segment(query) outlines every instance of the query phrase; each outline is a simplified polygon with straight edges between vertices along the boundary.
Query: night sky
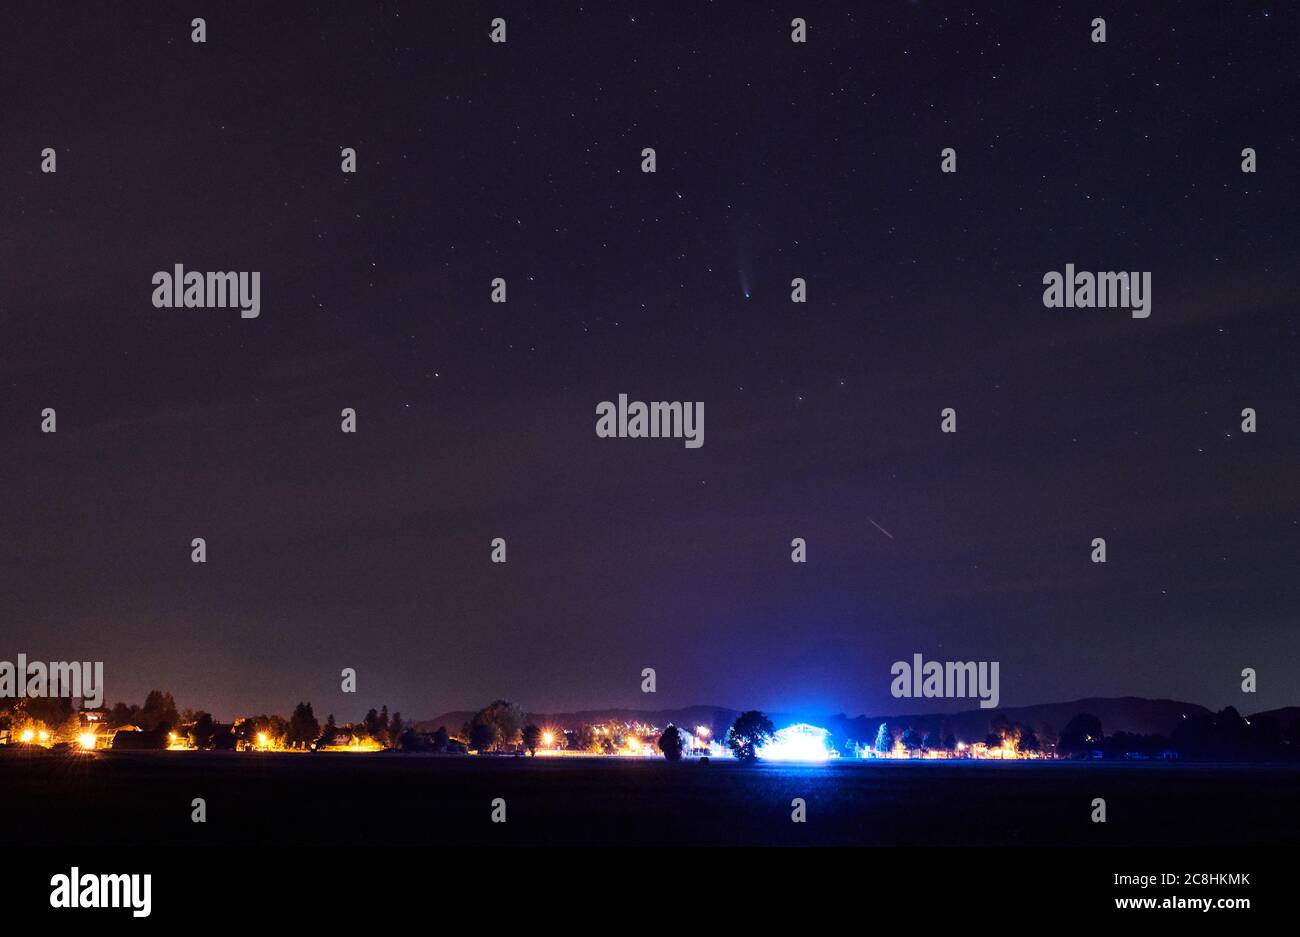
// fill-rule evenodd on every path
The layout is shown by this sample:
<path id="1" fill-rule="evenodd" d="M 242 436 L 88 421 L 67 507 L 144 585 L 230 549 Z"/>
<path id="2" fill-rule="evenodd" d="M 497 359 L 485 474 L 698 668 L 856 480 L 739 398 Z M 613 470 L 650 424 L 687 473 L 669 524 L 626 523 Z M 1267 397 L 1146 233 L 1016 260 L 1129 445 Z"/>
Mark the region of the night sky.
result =
<path id="1" fill-rule="evenodd" d="M 948 4 L 932 2 L 532 4 L 444 4 L 65 4 L 6 11 L 0 23 L 0 551 L 0 659 L 104 660 L 108 700 L 139 702 L 154 685 L 222 717 L 290 709 L 301 698 L 345 721 L 382 702 L 414 719 L 507 697 L 532 710 L 709 704 L 776 711 L 896 713 L 970 708 L 974 702 L 893 700 L 888 667 L 896 659 L 999 660 L 1004 707 L 1096 695 L 1170 697 L 1250 712 L 1300 702 L 1300 380 L 1297 376 L 1299 19 L 1289 4 Z M 595 405 L 618 397 L 705 402 L 705 445 L 595 437 Z M 151 276 L 178 263 L 190 270 L 261 271 L 261 317 L 245 321 L 236 309 L 154 309 Z M 1044 308 L 1042 276 L 1069 263 L 1082 270 L 1151 271 L 1152 311 Z M 340 693 L 341 668 L 358 669 L 358 694 Z M 1241 694 L 1242 667 L 1259 670 L 1259 693 Z M 191 538 L 207 538 L 207 565 L 190 563 Z M 504 46 L 487 39 L 493 15 L 509 23 Z M 191 17 L 207 17 L 207 43 L 190 42 Z M 792 17 L 808 19 L 809 42 L 790 42 Z M 340 433 L 341 408 L 357 409 L 358 433 Z M 791 563 L 791 538 L 808 540 L 808 564 Z M 643 667 L 657 669 L 658 694 L 639 692 Z M 940 173 L 941 148 L 956 148 L 958 173 Z M 357 174 L 340 172 L 340 148 L 356 148 Z M 490 540 L 507 539 L 508 563 L 490 563 Z M 791 278 L 807 279 L 808 303 L 790 302 Z M 1106 17 L 1108 42 L 1089 41 L 1092 17 Z M 957 409 L 958 433 L 940 433 L 942 408 Z M 1242 408 L 1258 410 L 1258 433 L 1241 434 Z M 1259 172 L 1240 172 L 1242 147 L 1258 151 Z M 508 303 L 489 302 L 495 276 L 508 280 Z M 1108 563 L 1089 561 L 1093 537 L 1107 539 Z M 57 409 L 58 433 L 40 432 L 42 408 Z M 642 147 L 656 148 L 657 173 L 640 172 Z M 57 174 L 39 170 L 45 146 L 57 150 Z"/>

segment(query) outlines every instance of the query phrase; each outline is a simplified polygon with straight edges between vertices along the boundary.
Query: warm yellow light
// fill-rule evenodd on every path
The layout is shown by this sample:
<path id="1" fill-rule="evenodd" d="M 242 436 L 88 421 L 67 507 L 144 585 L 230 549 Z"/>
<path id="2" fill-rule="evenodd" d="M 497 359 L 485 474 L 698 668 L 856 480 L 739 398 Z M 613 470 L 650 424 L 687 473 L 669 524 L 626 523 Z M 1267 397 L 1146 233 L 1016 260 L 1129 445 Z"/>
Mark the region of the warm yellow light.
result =
<path id="1" fill-rule="evenodd" d="M 45 730 L 41 730 L 38 734 L 41 742 L 48 741 L 49 737 L 49 733 Z"/>
<path id="2" fill-rule="evenodd" d="M 168 733 L 169 741 L 173 742 L 177 741 L 178 737 L 176 732 L 173 731 Z"/>
<path id="3" fill-rule="evenodd" d="M 78 738 L 79 743 L 83 749 L 91 750 L 94 749 L 96 742 L 96 737 L 94 733 L 81 733 Z"/>
<path id="4" fill-rule="evenodd" d="M 708 738 L 711 733 L 709 727 L 702 725 L 696 726 L 696 735 L 700 738 Z"/>
<path id="5" fill-rule="evenodd" d="M 24 743 L 30 743 L 34 738 L 34 732 L 30 729 L 26 729 L 21 733 L 20 740 Z"/>
<path id="6" fill-rule="evenodd" d="M 629 737 L 627 741 L 629 750 L 635 752 L 638 748 L 638 740 L 634 737 Z"/>
<path id="7" fill-rule="evenodd" d="M 544 746 L 549 747 L 553 745 L 555 740 L 554 732 L 546 731 L 542 735 L 542 742 Z"/>
<path id="8" fill-rule="evenodd" d="M 267 734 L 264 732 L 257 732 L 257 741 L 259 748 L 266 748 L 268 740 Z"/>

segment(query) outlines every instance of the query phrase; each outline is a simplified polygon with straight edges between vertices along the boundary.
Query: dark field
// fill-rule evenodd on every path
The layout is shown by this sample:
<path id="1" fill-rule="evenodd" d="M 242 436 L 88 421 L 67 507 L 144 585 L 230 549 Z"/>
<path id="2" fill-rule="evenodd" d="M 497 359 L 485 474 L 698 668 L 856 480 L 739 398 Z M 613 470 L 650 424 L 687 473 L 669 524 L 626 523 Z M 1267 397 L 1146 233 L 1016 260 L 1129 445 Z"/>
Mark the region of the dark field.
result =
<path id="1" fill-rule="evenodd" d="M 180 846 L 422 846 L 495 845 L 1235 846 L 1300 844 L 1300 767 L 1178 764 L 849 762 L 810 766 L 667 763 L 626 759 L 506 759 L 393 755 L 166 753 L 0 755 L 0 787 L 6 806 L 4 845 L 109 846 L 166 844 Z M 1096 825 L 1089 820 L 1093 797 L 1105 797 L 1109 822 Z M 492 798 L 507 800 L 507 823 L 490 822 Z M 206 799 L 207 823 L 191 823 L 191 799 Z M 791 823 L 791 799 L 807 802 L 807 823 Z"/>

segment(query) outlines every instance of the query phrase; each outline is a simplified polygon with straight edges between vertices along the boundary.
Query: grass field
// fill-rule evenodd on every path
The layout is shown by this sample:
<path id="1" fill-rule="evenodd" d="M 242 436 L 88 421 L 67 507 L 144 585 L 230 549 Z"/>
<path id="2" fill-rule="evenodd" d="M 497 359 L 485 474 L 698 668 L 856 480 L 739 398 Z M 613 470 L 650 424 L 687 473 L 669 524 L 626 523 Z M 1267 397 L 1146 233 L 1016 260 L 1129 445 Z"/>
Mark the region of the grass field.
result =
<path id="1" fill-rule="evenodd" d="M 9 845 L 339 846 L 584 845 L 1236 846 L 1300 844 L 1300 767 L 1142 763 L 846 762 L 814 766 L 667 763 L 640 759 L 530 759 L 397 755 L 160 752 L 0 756 L 0 784 L 8 809 L 0 840 Z M 1106 799 L 1107 823 L 1091 823 L 1092 799 Z M 807 823 L 791 822 L 791 800 L 806 800 Z M 207 823 L 191 822 L 193 798 L 206 800 Z M 492 799 L 505 798 L 507 822 L 492 823 Z"/>

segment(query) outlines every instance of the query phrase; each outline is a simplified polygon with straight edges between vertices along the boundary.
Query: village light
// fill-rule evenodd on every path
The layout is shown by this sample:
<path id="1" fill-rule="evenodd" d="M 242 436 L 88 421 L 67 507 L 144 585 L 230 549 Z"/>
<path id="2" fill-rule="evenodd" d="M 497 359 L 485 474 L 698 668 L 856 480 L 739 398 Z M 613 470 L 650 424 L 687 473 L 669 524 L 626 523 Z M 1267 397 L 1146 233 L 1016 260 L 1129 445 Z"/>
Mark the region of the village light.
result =
<path id="1" fill-rule="evenodd" d="M 29 743 L 33 741 L 34 735 L 33 731 L 30 729 L 26 729 L 21 733 L 20 740 L 24 743 Z"/>
<path id="2" fill-rule="evenodd" d="M 707 739 L 711 733 L 709 727 L 702 725 L 696 727 L 695 734 L 702 739 Z"/>
<path id="3" fill-rule="evenodd" d="M 90 750 L 94 749 L 96 742 L 96 737 L 94 733 L 81 733 L 78 738 L 79 743 L 83 749 Z"/>
<path id="4" fill-rule="evenodd" d="M 544 746 L 548 747 L 552 746 L 555 740 L 554 733 L 548 730 L 542 733 L 542 742 Z"/>
<path id="5" fill-rule="evenodd" d="M 267 745 L 267 734 L 264 732 L 257 732 L 257 739 L 258 747 L 264 749 Z"/>
<path id="6" fill-rule="evenodd" d="M 46 742 L 49 738 L 49 734 L 46 730 L 41 730 L 38 734 L 41 742 Z"/>

